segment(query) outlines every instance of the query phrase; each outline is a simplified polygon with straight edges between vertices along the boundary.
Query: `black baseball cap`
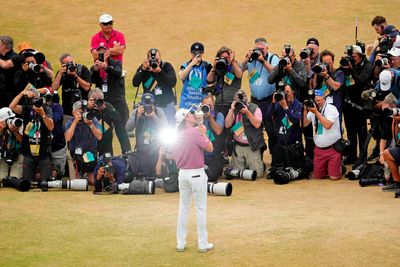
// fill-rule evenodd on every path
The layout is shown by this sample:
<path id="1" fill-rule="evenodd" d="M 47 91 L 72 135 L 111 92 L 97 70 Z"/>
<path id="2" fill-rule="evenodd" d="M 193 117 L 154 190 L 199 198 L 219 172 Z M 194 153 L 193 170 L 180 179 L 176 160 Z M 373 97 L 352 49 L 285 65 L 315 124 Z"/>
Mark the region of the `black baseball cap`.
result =
<path id="1" fill-rule="evenodd" d="M 192 44 L 191 47 L 191 53 L 195 53 L 197 52 L 204 53 L 204 48 L 203 44 L 199 42 L 196 42 Z"/>
<path id="2" fill-rule="evenodd" d="M 308 39 L 306 45 L 310 44 L 314 44 L 318 46 L 319 46 L 319 42 L 316 38 L 312 37 Z"/>

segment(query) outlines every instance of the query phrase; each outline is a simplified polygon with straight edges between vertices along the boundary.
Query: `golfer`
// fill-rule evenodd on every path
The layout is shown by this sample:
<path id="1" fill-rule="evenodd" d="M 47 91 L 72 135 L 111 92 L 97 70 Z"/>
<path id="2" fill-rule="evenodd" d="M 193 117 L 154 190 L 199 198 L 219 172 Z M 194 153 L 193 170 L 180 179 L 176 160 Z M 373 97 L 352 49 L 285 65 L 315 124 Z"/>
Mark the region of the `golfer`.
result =
<path id="1" fill-rule="evenodd" d="M 204 151 L 213 152 L 213 147 L 212 142 L 206 137 L 206 129 L 204 125 L 197 126 L 196 117 L 195 119 L 194 111 L 185 109 L 179 109 L 176 114 L 175 118 L 178 125 L 178 134 L 177 141 L 173 149 L 173 155 L 179 169 L 179 187 L 180 197 L 179 210 L 177 224 L 177 251 L 181 252 L 185 251 L 187 232 L 187 226 L 188 214 L 192 196 L 193 195 L 196 210 L 198 243 L 198 252 L 203 253 L 213 249 L 213 244 L 208 242 L 208 236 L 206 226 L 207 192 L 207 183 L 208 179 L 204 169 Z"/>

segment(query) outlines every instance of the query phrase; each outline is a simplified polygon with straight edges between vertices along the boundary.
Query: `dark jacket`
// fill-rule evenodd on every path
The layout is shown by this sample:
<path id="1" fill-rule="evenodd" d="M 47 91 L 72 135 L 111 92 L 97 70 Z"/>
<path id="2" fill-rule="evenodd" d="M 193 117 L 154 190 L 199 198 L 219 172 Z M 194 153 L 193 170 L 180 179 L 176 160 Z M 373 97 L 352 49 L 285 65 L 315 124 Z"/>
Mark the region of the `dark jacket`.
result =
<path id="1" fill-rule="evenodd" d="M 361 63 L 354 66 L 350 69 L 342 69 L 346 75 L 345 80 L 344 87 L 345 93 L 344 91 L 345 97 L 349 97 L 354 103 L 361 104 L 363 103 L 361 96 L 361 92 L 369 88 L 372 74 L 373 66 L 365 57 L 361 62 Z M 349 82 L 351 79 L 354 80 L 354 84 L 350 84 Z"/>
<path id="2" fill-rule="evenodd" d="M 243 116 L 243 121 L 244 131 L 248 140 L 250 148 L 254 151 L 255 151 L 265 146 L 265 144 L 263 136 L 262 127 L 256 128 L 253 126 L 247 116 Z M 258 107 L 256 104 L 252 103 L 248 103 L 248 108 L 250 112 L 254 115 L 255 112 Z"/>

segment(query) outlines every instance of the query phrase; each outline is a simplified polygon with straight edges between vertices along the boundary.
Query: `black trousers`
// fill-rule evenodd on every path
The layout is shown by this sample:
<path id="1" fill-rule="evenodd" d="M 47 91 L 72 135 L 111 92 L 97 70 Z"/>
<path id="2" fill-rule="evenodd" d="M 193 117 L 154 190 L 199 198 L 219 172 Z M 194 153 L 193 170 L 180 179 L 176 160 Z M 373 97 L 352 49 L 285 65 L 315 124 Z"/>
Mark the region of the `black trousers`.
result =
<path id="1" fill-rule="evenodd" d="M 359 152 L 361 156 L 363 148 L 367 135 L 367 123 L 366 118 L 362 111 L 354 109 L 347 105 L 346 104 L 343 108 L 344 119 L 346 130 L 347 137 L 350 142 L 350 146 L 348 156 L 349 159 L 353 160 L 357 159 L 357 143 L 359 147 Z"/>
<path id="2" fill-rule="evenodd" d="M 267 133 L 268 139 L 268 146 L 270 149 L 270 153 L 272 156 L 272 149 L 277 143 L 277 137 L 275 134 L 274 128 L 272 120 L 267 119 L 267 113 L 268 109 L 271 104 L 272 100 L 272 96 L 270 96 L 262 100 L 258 100 L 252 97 L 251 98 L 251 102 L 258 105 L 258 106 L 261 110 L 263 118 L 263 124 L 262 124 Z M 266 149 L 267 148 L 263 149 L 265 150 L 261 149 L 261 153 L 263 153 Z"/>
<path id="3" fill-rule="evenodd" d="M 48 156 L 44 159 L 36 159 L 31 157 L 25 156 L 24 155 L 23 166 L 23 178 L 31 181 L 35 181 L 36 179 L 36 170 L 39 169 L 40 171 L 41 180 L 45 181 L 50 178 L 51 178 L 52 170 L 52 165 L 49 156 Z"/>

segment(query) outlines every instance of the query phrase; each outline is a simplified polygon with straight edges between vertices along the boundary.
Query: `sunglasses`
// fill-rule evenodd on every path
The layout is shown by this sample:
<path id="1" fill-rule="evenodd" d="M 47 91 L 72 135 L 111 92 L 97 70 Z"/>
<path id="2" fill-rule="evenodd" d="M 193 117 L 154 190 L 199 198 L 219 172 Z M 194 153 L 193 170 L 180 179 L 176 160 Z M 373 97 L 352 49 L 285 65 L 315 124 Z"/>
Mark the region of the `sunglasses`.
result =
<path id="1" fill-rule="evenodd" d="M 110 22 L 100 23 L 104 26 L 113 25 L 113 21 L 111 21 Z"/>

